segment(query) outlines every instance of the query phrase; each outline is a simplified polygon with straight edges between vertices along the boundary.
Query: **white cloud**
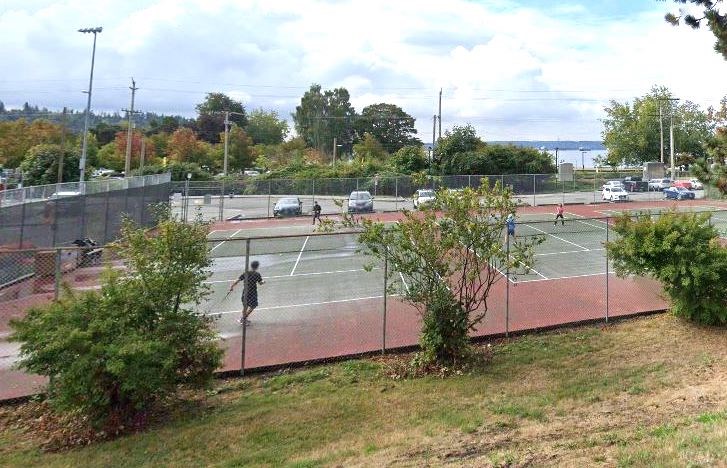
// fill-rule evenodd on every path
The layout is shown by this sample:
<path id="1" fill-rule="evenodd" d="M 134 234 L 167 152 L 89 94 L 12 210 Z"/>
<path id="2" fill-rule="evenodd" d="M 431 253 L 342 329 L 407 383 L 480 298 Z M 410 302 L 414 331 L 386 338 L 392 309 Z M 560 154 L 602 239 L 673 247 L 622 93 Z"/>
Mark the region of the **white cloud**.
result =
<path id="1" fill-rule="evenodd" d="M 25 101 L 54 108 L 70 105 L 82 109 L 90 57 L 90 37 L 74 31 L 80 27 L 102 25 L 105 31 L 99 36 L 94 101 L 95 109 L 117 110 L 127 105 L 129 77 L 134 75 L 141 90 L 137 95 L 138 107 L 147 110 L 190 114 L 207 91 L 223 91 L 245 100 L 250 108 L 271 107 L 287 117 L 311 82 L 319 83 L 325 88 L 347 86 L 357 109 L 376 102 L 393 102 L 417 117 L 421 136 L 428 140 L 439 87 L 444 88 L 443 127 L 472 122 L 487 139 L 599 139 L 602 107 L 610 99 L 629 100 L 648 91 L 655 84 L 668 86 L 681 99 L 690 99 L 704 106 L 717 102 L 727 91 L 719 78 L 727 75 L 727 63 L 712 50 L 713 39 L 708 31 L 693 31 L 664 24 L 664 7 L 653 3 L 646 12 L 608 11 L 600 18 L 579 3 L 565 2 L 545 8 L 527 7 L 511 2 L 343 0 L 238 1 L 168 0 L 119 2 L 70 0 L 46 1 L 9 0 L 0 10 L 0 60 L 4 70 L 0 78 L 0 101 L 18 105 Z"/>

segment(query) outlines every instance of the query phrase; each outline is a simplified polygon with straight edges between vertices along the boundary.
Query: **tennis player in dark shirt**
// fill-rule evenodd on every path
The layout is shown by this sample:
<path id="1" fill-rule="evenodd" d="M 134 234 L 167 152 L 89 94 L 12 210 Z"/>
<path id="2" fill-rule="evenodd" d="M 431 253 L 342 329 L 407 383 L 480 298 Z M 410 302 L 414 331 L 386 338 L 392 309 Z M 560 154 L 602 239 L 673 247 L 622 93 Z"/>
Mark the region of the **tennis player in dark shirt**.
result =
<path id="1" fill-rule="evenodd" d="M 316 218 L 317 219 L 318 219 L 320 225 L 321 221 L 321 216 L 320 218 L 321 212 L 321 207 L 317 201 L 315 203 L 314 201 L 313 212 L 313 225 L 315 225 Z"/>
<path id="2" fill-rule="evenodd" d="M 236 285 L 247 278 L 247 292 L 244 287 L 241 299 L 243 304 L 242 316 L 239 320 L 240 324 L 246 323 L 249 324 L 248 318 L 258 305 L 257 284 L 264 284 L 264 280 L 258 271 L 259 265 L 259 261 L 253 261 L 250 265 L 251 269 L 250 271 L 239 276 L 239 277 L 230 287 L 230 293 Z"/>

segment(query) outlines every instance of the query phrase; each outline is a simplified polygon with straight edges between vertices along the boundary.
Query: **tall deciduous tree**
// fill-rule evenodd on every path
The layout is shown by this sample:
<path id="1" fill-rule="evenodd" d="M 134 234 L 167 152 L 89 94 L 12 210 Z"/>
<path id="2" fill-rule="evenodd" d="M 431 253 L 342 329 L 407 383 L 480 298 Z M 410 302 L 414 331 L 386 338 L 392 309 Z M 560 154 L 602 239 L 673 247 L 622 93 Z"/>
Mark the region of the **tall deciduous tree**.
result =
<path id="1" fill-rule="evenodd" d="M 12 122 L 0 122 L 0 163 L 6 167 L 16 167 L 20 164 L 28 150 L 33 147 L 40 144 L 59 144 L 62 138 L 62 132 L 61 127 L 46 120 L 40 119 L 29 122 L 24 119 L 20 119 Z"/>
<path id="2" fill-rule="evenodd" d="M 360 139 L 367 133 L 371 134 L 389 153 L 393 153 L 408 145 L 422 144 L 416 137 L 415 119 L 397 105 L 384 103 L 368 105 L 362 110 L 361 115 L 357 118 L 355 128 Z"/>
<path id="3" fill-rule="evenodd" d="M 346 88 L 339 88 L 323 91 L 320 85 L 314 84 L 303 96 L 293 115 L 296 131 L 306 142 L 310 146 L 328 154 L 332 153 L 334 137 L 338 145 L 342 145 L 342 151 L 350 152 L 355 138 L 354 122 L 356 113 L 350 102 L 350 96 Z"/>
<path id="4" fill-rule="evenodd" d="M 231 114 L 229 120 L 239 126 L 244 128 L 248 122 L 246 111 L 241 101 L 237 101 L 223 93 L 209 93 L 206 97 L 204 101 L 196 106 L 198 116 L 195 123 L 195 127 L 200 138 L 210 143 L 220 143 L 219 135 L 224 131 L 224 111 L 235 112 Z"/>
<path id="5" fill-rule="evenodd" d="M 444 164 L 459 154 L 475 152 L 480 149 L 484 148 L 485 142 L 477 136 L 475 129 L 472 125 L 468 124 L 464 126 L 454 126 L 452 130 L 445 131 L 445 135 L 438 141 L 435 150 L 433 159 L 435 164 Z"/>
<path id="6" fill-rule="evenodd" d="M 672 100 L 673 96 L 666 87 L 654 87 L 648 94 L 635 100 L 632 104 L 613 101 L 604 109 L 607 115 L 604 120 L 603 141 L 609 153 L 608 160 L 614 164 L 639 164 L 649 161 L 658 161 L 660 157 L 660 105 L 663 121 L 665 155 L 670 153 L 669 125 L 672 119 L 674 127 L 675 153 L 688 153 L 701 158 L 705 155 L 703 145 L 710 137 L 713 127 L 708 115 L 695 104 L 689 101 L 678 103 Z"/>
<path id="7" fill-rule="evenodd" d="M 207 157 L 206 153 L 207 149 L 203 143 L 198 140 L 194 131 L 190 128 L 182 127 L 175 131 L 170 137 L 166 147 L 167 155 L 170 159 L 179 162 L 190 162 L 205 163 Z"/>
<path id="8" fill-rule="evenodd" d="M 270 145 L 282 143 L 287 136 L 289 131 L 288 125 L 286 121 L 279 118 L 278 114 L 274 111 L 266 111 L 261 108 L 251 111 L 246 129 L 247 134 L 251 137 L 254 144 L 259 144 Z"/>
<path id="9" fill-rule="evenodd" d="M 715 51 L 720 54 L 727 60 L 727 13 L 721 13 L 718 9 L 721 0 L 675 0 L 675 2 L 680 4 L 691 3 L 699 7 L 700 13 L 696 15 L 688 12 L 681 11 L 677 14 L 669 13 L 665 15 L 665 20 L 673 25 L 678 25 L 681 20 L 694 29 L 698 29 L 704 21 L 712 32 L 716 39 L 714 46 Z"/>
<path id="10" fill-rule="evenodd" d="M 228 165 L 230 170 L 241 171 L 252 166 L 255 157 L 253 149 L 253 140 L 241 127 L 233 126 L 229 133 L 228 156 Z"/>
<path id="11" fill-rule="evenodd" d="M 379 141 L 372 135 L 370 133 L 366 133 L 360 141 L 354 145 L 354 153 L 355 157 L 363 161 L 366 160 L 384 160 L 389 154 Z"/>
<path id="12" fill-rule="evenodd" d="M 27 153 L 20 166 L 23 172 L 24 182 L 27 186 L 34 185 L 41 185 L 57 183 L 58 165 L 61 159 L 61 154 L 63 157 L 63 182 L 79 181 L 79 159 L 78 155 L 68 149 L 63 149 L 60 145 L 48 144 L 42 144 L 33 147 Z"/>

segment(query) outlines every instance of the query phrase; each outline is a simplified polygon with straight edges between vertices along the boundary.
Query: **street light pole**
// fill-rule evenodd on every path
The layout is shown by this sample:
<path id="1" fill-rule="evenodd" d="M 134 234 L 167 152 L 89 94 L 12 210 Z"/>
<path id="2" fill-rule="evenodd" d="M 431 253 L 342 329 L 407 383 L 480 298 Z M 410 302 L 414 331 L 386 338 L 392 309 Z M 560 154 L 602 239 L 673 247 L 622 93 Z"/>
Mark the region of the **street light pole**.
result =
<path id="1" fill-rule="evenodd" d="M 84 128 L 81 157 L 79 165 L 80 173 L 80 186 L 84 187 L 83 183 L 85 179 L 85 171 L 87 152 L 87 141 L 90 109 L 92 96 L 92 88 L 95 59 L 96 42 L 97 34 L 102 32 L 103 28 L 101 27 L 97 27 L 93 28 L 83 28 L 78 30 L 78 32 L 85 33 L 92 33 L 94 38 L 93 43 L 91 69 L 90 73 L 87 102 L 84 121 Z"/>
<path id="2" fill-rule="evenodd" d="M 228 151 L 229 129 L 229 116 L 230 112 L 225 110 L 225 116 L 224 127 L 225 131 L 224 133 L 225 137 L 224 144 L 224 150 L 223 171 L 223 175 L 226 177 L 228 173 Z"/>

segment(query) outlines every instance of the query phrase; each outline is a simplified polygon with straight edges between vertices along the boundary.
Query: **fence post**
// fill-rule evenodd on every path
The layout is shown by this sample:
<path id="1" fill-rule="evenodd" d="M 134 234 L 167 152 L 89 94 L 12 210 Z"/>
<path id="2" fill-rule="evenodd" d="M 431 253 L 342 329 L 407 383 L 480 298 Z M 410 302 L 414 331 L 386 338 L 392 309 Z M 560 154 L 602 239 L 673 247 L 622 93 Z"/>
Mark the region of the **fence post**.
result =
<path id="1" fill-rule="evenodd" d="M 533 206 L 537 206 L 536 199 L 536 176 L 537 175 L 533 174 Z"/>
<path id="2" fill-rule="evenodd" d="M 22 249 L 24 235 L 25 217 L 25 213 L 26 205 L 24 201 L 23 201 L 21 205 L 21 218 L 20 225 L 19 242 L 18 249 Z"/>
<path id="3" fill-rule="evenodd" d="M 316 178 L 312 179 L 312 194 L 313 202 L 315 202 L 315 179 Z"/>
<path id="4" fill-rule="evenodd" d="M 224 209 L 225 187 L 225 180 L 223 179 L 221 183 L 221 191 L 219 201 L 220 199 L 219 208 L 219 221 L 224 221 Z"/>
<path id="5" fill-rule="evenodd" d="M 395 211 L 398 211 L 398 184 L 399 176 L 396 176 L 395 179 Z"/>
<path id="6" fill-rule="evenodd" d="M 506 249 L 507 258 L 506 263 L 506 285 L 505 318 L 505 336 L 509 338 L 509 292 L 510 288 L 509 287 L 510 281 L 509 277 L 510 273 L 510 267 L 509 263 L 510 257 L 510 237 L 509 233 L 507 234 Z"/>
<path id="7" fill-rule="evenodd" d="M 609 317 L 609 257 L 608 248 L 610 225 L 610 219 L 608 216 L 606 219 L 606 298 L 605 303 L 606 307 L 605 316 L 605 321 L 608 325 Z"/>
<path id="8" fill-rule="evenodd" d="M 385 248 L 384 267 L 384 286 L 383 309 L 383 318 L 382 325 L 383 323 L 382 336 L 382 354 L 385 354 L 386 350 L 386 334 L 387 312 L 387 303 L 388 275 L 388 247 Z"/>
<path id="9" fill-rule="evenodd" d="M 467 175 L 468 179 L 468 187 L 471 188 L 472 188 L 471 179 L 471 175 L 469 174 Z"/>
<path id="10" fill-rule="evenodd" d="M 267 216 L 269 219 L 270 215 L 270 211 L 271 195 L 271 180 L 268 180 L 268 188 L 267 207 Z"/>
<path id="11" fill-rule="evenodd" d="M 54 264 L 55 262 L 54 269 L 55 274 L 54 281 L 54 300 L 57 301 L 59 297 L 60 284 L 61 280 L 61 248 L 56 249 L 56 254 L 54 258 L 55 259 Z"/>
<path id="12" fill-rule="evenodd" d="M 105 205 L 104 228 L 104 233 L 103 240 L 104 244 L 108 242 L 109 241 L 108 236 L 108 231 L 109 209 L 109 202 L 110 192 L 107 187 L 106 195 L 105 200 Z"/>
<path id="13" fill-rule="evenodd" d="M 247 299 L 248 287 L 248 282 L 250 250 L 250 238 L 246 239 L 245 254 L 245 273 L 243 284 L 243 305 Z M 244 377 L 245 365 L 246 343 L 246 334 L 247 324 L 244 315 L 242 319 L 241 353 L 241 364 L 240 375 Z"/>

